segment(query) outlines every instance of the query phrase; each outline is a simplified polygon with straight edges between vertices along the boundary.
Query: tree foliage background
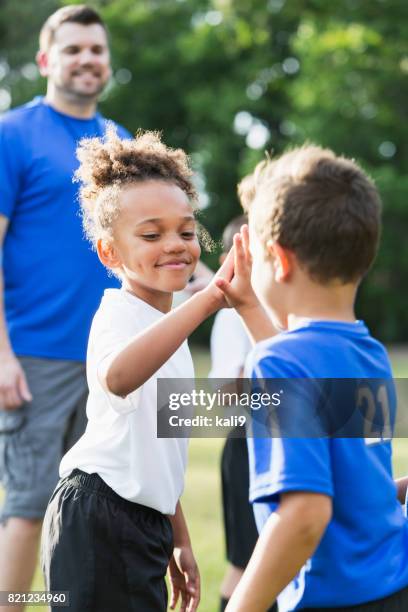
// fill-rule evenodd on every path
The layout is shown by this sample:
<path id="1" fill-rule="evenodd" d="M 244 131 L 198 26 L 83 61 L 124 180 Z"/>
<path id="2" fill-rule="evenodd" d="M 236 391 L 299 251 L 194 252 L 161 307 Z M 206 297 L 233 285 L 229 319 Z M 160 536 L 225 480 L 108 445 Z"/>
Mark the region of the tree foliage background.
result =
<path id="1" fill-rule="evenodd" d="M 266 149 L 278 153 L 307 139 L 357 159 L 377 182 L 384 201 L 384 227 L 381 248 L 374 268 L 360 289 L 357 307 L 358 316 L 365 319 L 372 331 L 384 341 L 408 342 L 408 240 L 404 234 L 408 229 L 407 125 L 408 93 L 408 12 L 406 0 L 339 0 L 335 3 L 322 0 L 101 0 L 89 3 L 100 10 L 110 30 L 115 75 L 101 102 L 102 112 L 135 132 L 139 127 L 162 130 L 166 143 L 185 148 L 192 157 L 201 194 L 201 221 L 217 241 L 226 223 L 240 211 L 235 185 L 263 156 Z M 0 112 L 24 102 L 46 89 L 33 64 L 39 29 L 48 15 L 64 3 L 53 0 L 2 0 L 0 18 Z M 218 252 L 204 255 L 210 265 L 216 268 Z M 208 333 L 208 325 L 197 336 L 204 339 Z"/>

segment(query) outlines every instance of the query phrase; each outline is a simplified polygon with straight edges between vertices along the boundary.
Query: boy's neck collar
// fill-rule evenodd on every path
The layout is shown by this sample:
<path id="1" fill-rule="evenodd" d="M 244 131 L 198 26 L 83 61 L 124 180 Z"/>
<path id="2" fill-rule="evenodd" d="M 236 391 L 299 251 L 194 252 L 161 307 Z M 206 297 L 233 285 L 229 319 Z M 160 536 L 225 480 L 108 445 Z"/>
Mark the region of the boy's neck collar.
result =
<path id="1" fill-rule="evenodd" d="M 292 315 L 288 315 L 288 331 L 292 330 L 309 325 L 315 322 L 338 323 L 342 323 L 355 324 L 359 322 L 355 317 L 323 317 L 325 316 L 308 317 Z"/>

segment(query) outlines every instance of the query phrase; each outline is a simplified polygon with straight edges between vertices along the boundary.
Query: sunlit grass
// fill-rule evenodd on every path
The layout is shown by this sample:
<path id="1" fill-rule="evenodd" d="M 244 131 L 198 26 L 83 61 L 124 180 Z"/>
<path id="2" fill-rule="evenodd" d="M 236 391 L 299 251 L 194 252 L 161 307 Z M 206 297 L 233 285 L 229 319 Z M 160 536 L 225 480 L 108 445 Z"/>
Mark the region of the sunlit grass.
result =
<path id="1" fill-rule="evenodd" d="M 218 591 L 225 566 L 221 511 L 219 464 L 223 440 L 219 439 L 192 439 L 190 443 L 189 463 L 186 480 L 186 487 L 182 502 L 189 526 L 194 549 L 200 568 L 202 580 L 202 602 L 200 612 L 216 612 L 218 608 Z M 396 477 L 408 473 L 408 439 L 395 439 L 394 444 L 394 467 Z M 207 349 L 193 347 L 193 351 L 197 377 L 206 377 L 209 369 L 209 357 Z M 395 369 L 395 376 L 408 376 L 408 355 L 400 352 L 391 355 Z M 40 570 L 37 568 L 33 589 L 43 589 L 43 583 Z M 26 608 L 34 612 L 45 612 L 47 608 L 35 607 Z"/>

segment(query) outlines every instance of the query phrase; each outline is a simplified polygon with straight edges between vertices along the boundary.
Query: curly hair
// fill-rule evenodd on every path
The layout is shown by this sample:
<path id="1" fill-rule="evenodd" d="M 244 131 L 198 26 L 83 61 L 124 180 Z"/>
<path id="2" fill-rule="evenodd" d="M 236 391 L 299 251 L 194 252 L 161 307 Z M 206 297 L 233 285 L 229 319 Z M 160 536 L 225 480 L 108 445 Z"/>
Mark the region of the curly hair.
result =
<path id="1" fill-rule="evenodd" d="M 158 132 L 139 131 L 134 139 L 120 139 L 113 124 L 109 124 L 103 138 L 82 139 L 76 152 L 80 165 L 73 179 L 82 183 L 79 194 L 82 211 L 83 228 L 87 237 L 95 247 L 99 239 L 110 239 L 112 235 L 112 224 L 120 212 L 119 196 L 123 187 L 136 183 L 151 180 L 159 180 L 174 183 L 185 193 L 193 204 L 197 199 L 197 194 L 191 178 L 193 173 L 190 167 L 188 158 L 184 151 L 167 147 L 161 140 Z"/>

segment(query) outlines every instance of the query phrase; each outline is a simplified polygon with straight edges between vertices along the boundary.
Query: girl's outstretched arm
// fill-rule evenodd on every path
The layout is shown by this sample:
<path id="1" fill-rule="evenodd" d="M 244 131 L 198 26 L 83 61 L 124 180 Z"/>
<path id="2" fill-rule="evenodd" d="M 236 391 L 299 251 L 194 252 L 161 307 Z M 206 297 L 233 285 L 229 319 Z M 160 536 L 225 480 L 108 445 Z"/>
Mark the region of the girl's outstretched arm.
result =
<path id="1" fill-rule="evenodd" d="M 216 279 L 221 278 L 231 279 L 233 274 L 233 256 L 231 252 L 210 283 L 205 289 L 198 292 L 185 302 L 167 314 L 158 321 L 135 336 L 118 355 L 116 355 L 108 367 L 100 375 L 101 384 L 110 392 L 118 396 L 125 397 L 141 386 L 164 364 L 201 322 L 220 308 L 227 305 L 222 291 L 215 285 Z"/>

